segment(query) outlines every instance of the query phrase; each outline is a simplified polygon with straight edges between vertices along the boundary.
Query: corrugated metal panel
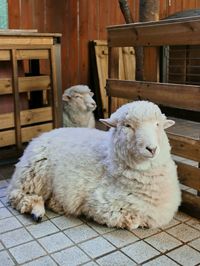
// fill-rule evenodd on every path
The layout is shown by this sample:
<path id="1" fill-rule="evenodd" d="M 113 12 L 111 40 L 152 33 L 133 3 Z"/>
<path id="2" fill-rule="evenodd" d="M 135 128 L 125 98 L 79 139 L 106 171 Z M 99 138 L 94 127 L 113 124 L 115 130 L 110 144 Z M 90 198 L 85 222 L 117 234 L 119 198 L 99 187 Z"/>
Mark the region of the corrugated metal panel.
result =
<path id="1" fill-rule="evenodd" d="M 8 5 L 7 0 L 0 0 L 0 28 L 3 29 L 7 29 L 8 27 Z"/>

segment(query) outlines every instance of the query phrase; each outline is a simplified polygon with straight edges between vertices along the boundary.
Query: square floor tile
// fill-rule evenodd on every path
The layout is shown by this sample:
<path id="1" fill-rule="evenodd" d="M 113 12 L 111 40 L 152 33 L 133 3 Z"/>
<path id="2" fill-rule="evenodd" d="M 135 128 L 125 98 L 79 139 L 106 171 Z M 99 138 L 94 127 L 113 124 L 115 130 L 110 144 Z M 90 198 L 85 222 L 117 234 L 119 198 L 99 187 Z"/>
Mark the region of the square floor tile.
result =
<path id="1" fill-rule="evenodd" d="M 62 251 L 52 254 L 52 256 L 55 260 L 60 266 L 66 266 L 70 265 L 71 266 L 75 266 L 81 264 L 85 262 L 90 261 L 90 258 L 82 251 L 77 247 L 72 247 L 67 249 L 66 249 Z"/>
<path id="2" fill-rule="evenodd" d="M 191 216 L 190 216 L 185 213 L 181 212 L 177 212 L 175 216 L 175 220 L 176 219 L 182 222 L 183 222 L 187 221 L 191 219 Z"/>
<path id="3" fill-rule="evenodd" d="M 185 224 L 181 224 L 167 230 L 167 232 L 171 234 L 173 236 L 184 242 L 187 242 L 192 240 L 198 237 L 200 237 L 200 231 L 198 231 L 189 226 Z"/>
<path id="4" fill-rule="evenodd" d="M 5 206 L 10 206 L 10 202 L 9 204 L 8 200 L 6 196 L 2 197 L 1 196 L 0 200 L 4 205 Z"/>
<path id="5" fill-rule="evenodd" d="M 9 206 L 6 206 L 6 207 L 12 214 L 13 215 L 17 216 L 18 214 L 19 216 L 20 212 L 13 208 Z"/>
<path id="6" fill-rule="evenodd" d="M 50 220 L 58 227 L 58 228 L 62 230 L 67 229 L 73 227 L 74 227 L 83 223 L 80 219 L 72 217 L 60 216 L 61 217 L 57 217 Z"/>
<path id="7" fill-rule="evenodd" d="M 180 264 L 177 264 L 177 263 L 173 261 L 169 258 L 163 255 L 164 256 L 161 256 L 151 261 L 144 264 L 144 266 L 176 266 Z"/>
<path id="8" fill-rule="evenodd" d="M 147 242 L 157 249 L 161 252 L 166 252 L 182 244 L 182 243 L 173 237 L 164 232 L 162 232 L 158 234 L 145 239 L 146 243 Z"/>
<path id="9" fill-rule="evenodd" d="M 8 248 L 24 243 L 32 240 L 33 239 L 31 235 L 23 228 L 19 228 L 21 229 L 14 230 L 10 232 L 5 233 L 0 236 L 1 240 L 6 247 Z"/>
<path id="10" fill-rule="evenodd" d="M 45 214 L 49 219 L 54 218 L 60 216 L 60 214 L 54 212 L 48 209 L 45 211 Z"/>
<path id="11" fill-rule="evenodd" d="M 87 225 L 83 224 L 82 225 L 71 228 L 64 231 L 64 233 L 76 243 L 78 243 L 98 236 L 97 232 L 96 232 L 91 228 Z"/>
<path id="12" fill-rule="evenodd" d="M 18 263 L 24 263 L 30 261 L 46 254 L 46 253 L 38 243 L 34 241 L 31 241 L 31 242 L 24 244 L 21 245 L 10 249 L 10 251 L 11 253 Z"/>
<path id="13" fill-rule="evenodd" d="M 61 232 L 55 234 L 48 236 L 47 236 L 38 240 L 43 247 L 50 253 L 66 248 L 73 245 L 73 242 L 66 236 Z"/>
<path id="14" fill-rule="evenodd" d="M 192 266 L 195 265 L 200 262 L 200 252 L 198 252 L 191 248 L 185 245 L 168 253 L 167 256 L 171 257 L 173 259 L 182 265 Z"/>
<path id="15" fill-rule="evenodd" d="M 173 219 L 166 225 L 161 227 L 162 230 L 164 230 L 172 227 L 181 223 L 182 222 L 175 219 Z"/>
<path id="16" fill-rule="evenodd" d="M 133 233 L 138 237 L 141 239 L 143 239 L 149 236 L 156 234 L 162 230 L 159 229 L 137 229 L 133 230 Z"/>
<path id="17" fill-rule="evenodd" d="M 5 208 L 0 208 L 0 219 L 2 219 L 7 218 L 12 216 L 12 214 L 8 209 L 4 207 Z"/>
<path id="18" fill-rule="evenodd" d="M 0 220 L 0 233 L 4 233 L 4 232 L 16 229 L 22 227 L 22 226 L 19 222 L 15 217 L 10 217 L 8 218 L 7 218 Z"/>
<path id="19" fill-rule="evenodd" d="M 197 219 L 193 218 L 187 222 L 186 223 L 191 226 L 195 228 L 196 229 L 200 230 L 200 219 Z"/>
<path id="20" fill-rule="evenodd" d="M 193 242 L 188 243 L 188 245 L 198 250 L 199 252 L 200 250 L 200 238 L 197 239 L 192 241 Z"/>
<path id="21" fill-rule="evenodd" d="M 121 249 L 121 250 L 136 262 L 139 263 L 141 263 L 154 257 L 160 254 L 159 253 L 159 252 L 143 241 L 140 241 L 133 244 Z"/>
<path id="22" fill-rule="evenodd" d="M 116 248 L 112 245 L 111 245 L 108 241 L 101 237 L 98 237 L 78 245 L 91 257 L 94 258 L 102 255 L 114 250 Z"/>
<path id="23" fill-rule="evenodd" d="M 0 180 L 0 189 L 5 188 L 9 185 L 8 184 L 7 180 Z"/>
<path id="24" fill-rule="evenodd" d="M 37 259 L 28 263 L 23 264 L 23 266 L 56 266 L 57 264 L 48 256 L 44 256 L 44 257 Z"/>
<path id="25" fill-rule="evenodd" d="M 102 266 L 133 266 L 137 264 L 134 262 L 125 255 L 122 253 L 118 251 L 117 251 L 113 253 L 112 253 L 101 258 L 97 260 L 98 264 Z"/>
<path id="26" fill-rule="evenodd" d="M 52 234 L 60 230 L 54 225 L 54 224 L 49 221 L 46 221 L 36 224 L 28 226 L 27 225 L 27 230 L 36 238 L 42 237 L 47 235 Z"/>
<path id="27" fill-rule="evenodd" d="M 11 258 L 7 251 L 1 251 L 0 254 L 0 259 L 1 265 L 8 266 L 10 266 L 15 265 L 15 264 Z"/>
<path id="28" fill-rule="evenodd" d="M 0 198 L 7 196 L 7 188 L 1 188 L 0 191 Z"/>
<path id="29" fill-rule="evenodd" d="M 133 243 L 138 240 L 140 239 L 137 237 L 132 233 L 126 230 L 116 230 L 116 231 L 105 234 L 104 237 L 108 240 L 114 245 L 117 247 L 122 247 L 128 244 Z"/>

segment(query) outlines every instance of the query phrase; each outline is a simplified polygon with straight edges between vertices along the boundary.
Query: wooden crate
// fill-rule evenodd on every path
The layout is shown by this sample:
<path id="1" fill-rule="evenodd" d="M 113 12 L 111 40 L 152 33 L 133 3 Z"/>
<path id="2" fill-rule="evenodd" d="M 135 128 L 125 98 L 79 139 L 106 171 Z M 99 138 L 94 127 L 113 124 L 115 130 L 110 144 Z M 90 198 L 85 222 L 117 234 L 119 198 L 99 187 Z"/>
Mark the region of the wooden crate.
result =
<path id="1" fill-rule="evenodd" d="M 171 45 L 200 45 L 200 17 L 193 18 L 173 19 L 164 21 L 140 23 L 108 27 L 109 66 L 109 77 L 107 81 L 107 93 L 111 101 L 113 96 L 132 100 L 143 99 L 149 100 L 164 106 L 175 107 L 184 110 L 191 110 L 200 114 L 200 86 L 190 85 L 164 83 L 145 81 L 121 80 L 119 76 L 119 68 L 117 47 L 138 46 L 143 46 L 145 50 L 154 49 L 156 55 L 155 58 L 155 70 L 159 64 L 158 56 L 160 46 Z M 199 166 L 200 158 L 200 123 L 193 123 L 189 121 L 182 121 L 183 125 L 182 132 L 167 132 L 172 146 L 172 153 L 183 158 L 182 162 L 177 162 L 178 166 L 178 174 L 181 183 L 190 189 L 182 191 L 182 209 L 195 216 L 200 218 L 200 170 Z M 193 160 L 192 166 L 186 159 Z M 190 130 L 190 134 L 184 134 L 188 129 Z M 197 192 L 192 194 L 191 189 L 193 189 Z M 144 63 L 148 66 L 148 60 Z M 155 80 L 156 72 L 152 80 Z M 150 60 L 154 60 L 151 56 Z M 196 134 L 193 134 L 195 130 Z"/>
<path id="2" fill-rule="evenodd" d="M 5 156 L 12 157 L 22 153 L 24 143 L 29 141 L 40 133 L 45 132 L 62 125 L 61 94 L 62 96 L 61 79 L 60 56 L 60 42 L 61 34 L 38 33 L 34 31 L 7 30 L 9 31 L 0 31 L 0 104 L 4 101 L 5 108 L 0 108 L 0 159 L 5 159 Z M 40 74 L 40 66 L 45 63 L 48 67 L 46 74 Z M 28 69 L 29 73 L 24 73 L 24 69 Z M 7 66 L 7 72 L 4 66 Z M 24 68 L 22 69 L 22 64 Z"/>

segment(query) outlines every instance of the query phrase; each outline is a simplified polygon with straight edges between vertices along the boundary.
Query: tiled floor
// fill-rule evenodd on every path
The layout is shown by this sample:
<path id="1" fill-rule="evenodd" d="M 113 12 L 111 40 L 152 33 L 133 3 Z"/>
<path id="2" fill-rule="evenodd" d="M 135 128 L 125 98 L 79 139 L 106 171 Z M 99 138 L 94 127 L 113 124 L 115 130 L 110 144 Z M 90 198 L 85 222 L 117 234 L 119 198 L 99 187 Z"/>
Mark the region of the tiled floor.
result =
<path id="1" fill-rule="evenodd" d="M 200 265 L 200 221 L 189 216 L 183 213 L 178 213 L 168 226 L 155 230 L 141 229 L 131 232 L 109 228 L 81 219 L 71 218 L 63 216 L 47 211 L 45 218 L 41 223 L 34 223 L 29 216 L 21 215 L 7 205 L 6 198 L 6 188 L 10 179 L 0 180 L 0 265 L 6 266 L 19 265 L 33 266 L 74 265 L 82 265 L 93 266 L 97 265 L 108 266 L 130 266 L 128 265 L 162 266 L 185 265 L 185 266 Z M 9 177 L 10 173 L 8 170 L 3 172 L 0 170 L 1 179 Z"/>

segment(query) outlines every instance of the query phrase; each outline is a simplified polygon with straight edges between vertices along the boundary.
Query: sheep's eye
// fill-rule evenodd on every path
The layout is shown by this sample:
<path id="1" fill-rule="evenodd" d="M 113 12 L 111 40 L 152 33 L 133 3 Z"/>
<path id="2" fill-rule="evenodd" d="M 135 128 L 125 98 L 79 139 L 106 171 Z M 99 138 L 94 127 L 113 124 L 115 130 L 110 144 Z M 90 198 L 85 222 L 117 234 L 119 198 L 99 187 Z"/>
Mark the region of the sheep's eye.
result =
<path id="1" fill-rule="evenodd" d="M 156 126 L 159 126 L 159 123 L 157 121 Z"/>
<path id="2" fill-rule="evenodd" d="M 129 124 L 125 124 L 125 127 L 130 128 L 131 128 L 131 125 Z"/>

